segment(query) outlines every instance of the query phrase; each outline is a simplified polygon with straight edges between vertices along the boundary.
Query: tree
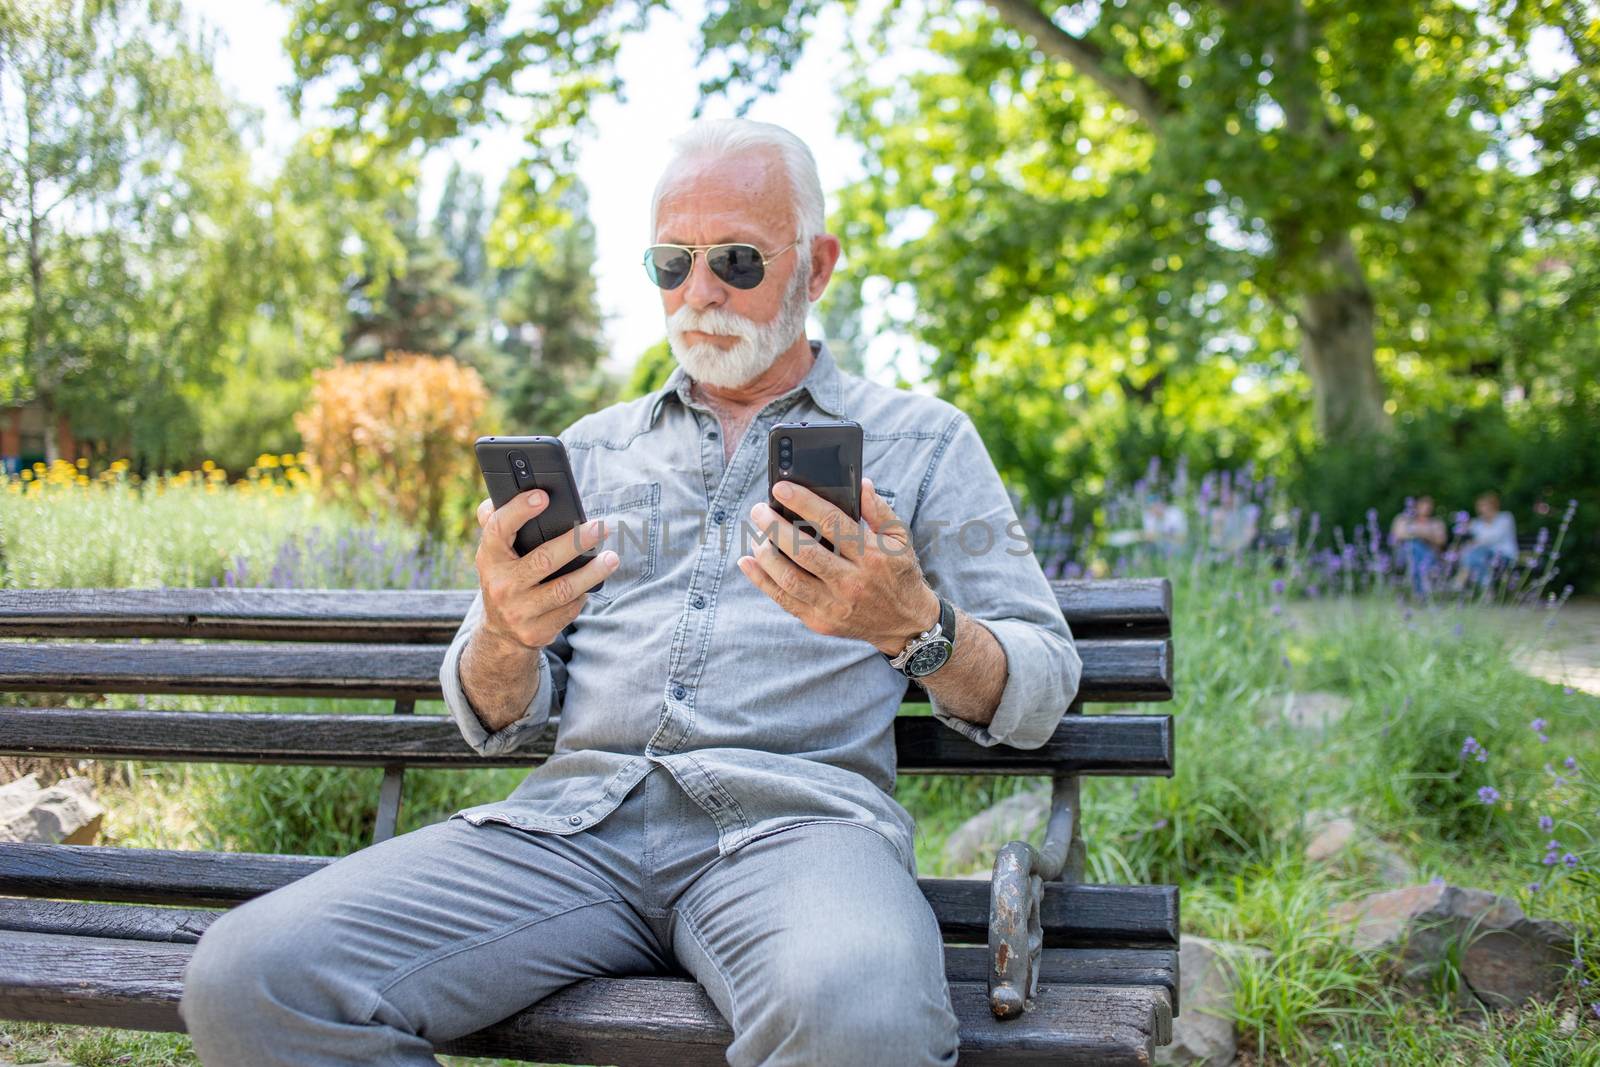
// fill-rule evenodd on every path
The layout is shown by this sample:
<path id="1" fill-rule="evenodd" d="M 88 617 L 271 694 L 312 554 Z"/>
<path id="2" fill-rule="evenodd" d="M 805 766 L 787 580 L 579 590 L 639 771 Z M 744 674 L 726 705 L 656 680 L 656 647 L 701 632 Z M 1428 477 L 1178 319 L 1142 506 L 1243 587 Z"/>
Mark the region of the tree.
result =
<path id="1" fill-rule="evenodd" d="M 1494 212 L 1481 210 L 1488 187 L 1478 157 L 1506 135 L 1512 96 L 1540 82 L 1526 58 L 1530 30 L 1543 22 L 1581 38 L 1589 18 L 1577 6 L 1517 0 L 1483 11 L 1442 0 L 1374 4 L 1352 0 L 1055 3 L 997 0 L 987 9 L 935 0 L 923 11 L 921 41 L 943 63 L 853 114 L 850 123 L 879 165 L 870 180 L 885 212 L 922 205 L 928 173 L 939 167 L 969 223 L 956 235 L 986 288 L 1038 284 L 1025 295 L 1052 302 L 1050 262 L 1085 229 L 1095 234 L 1093 268 L 1119 283 L 1101 301 L 1132 299 L 1139 332 L 1157 346 L 1194 340 L 1171 333 L 1172 315 L 1150 310 L 1193 303 L 1196 289 L 1244 287 L 1295 334 L 1322 431 L 1333 440 L 1357 437 L 1387 424 L 1378 355 L 1397 360 L 1418 317 L 1448 311 L 1461 274 L 1473 271 Z M 621 32 L 640 28 L 657 2 L 559 4 L 511 25 L 503 8 L 424 0 L 379 21 L 358 0 L 297 0 L 290 44 L 300 80 L 331 79 L 354 127 L 401 142 L 440 140 L 474 124 L 505 119 L 509 99 L 529 94 L 535 105 L 527 183 L 540 193 L 562 182 L 593 98 L 619 89 L 612 64 Z M 705 89 L 770 88 L 798 57 L 819 4 L 743 5 L 714 2 L 703 24 L 704 56 L 726 61 Z M 1228 318 L 1229 301 L 1201 298 L 1202 340 L 1223 342 L 1258 322 Z M 998 246 L 985 218 L 1035 226 Z M 989 204 L 996 195 L 1018 201 L 1024 216 L 999 219 Z M 515 77 L 531 66 L 545 74 L 533 92 L 520 91 Z M 977 301 L 994 330 L 1023 326 L 987 314 L 998 309 L 979 292 Z M 998 257 L 1020 251 L 1044 257 L 1021 270 Z M 966 314 L 919 299 L 923 312 Z M 881 161 L 897 149 L 912 171 Z"/>
<path id="2" fill-rule="evenodd" d="M 370 261 L 350 285 L 347 322 L 344 341 L 346 359 L 376 359 L 393 350 L 450 356 L 474 334 L 482 309 L 480 298 L 458 280 L 460 267 L 437 234 L 421 230 L 414 192 L 397 195 L 387 207 L 390 222 L 400 240 L 401 256 L 382 262 Z"/>
<path id="3" fill-rule="evenodd" d="M 565 220 L 544 232 L 537 244 L 523 245 L 501 240 L 493 245 L 501 295 L 496 309 L 502 359 L 497 394 L 504 396 L 507 413 L 517 425 L 546 428 L 537 432 L 553 433 L 587 411 L 603 405 L 612 388 L 599 366 L 604 355 L 603 325 L 594 276 L 596 256 L 594 227 L 588 213 L 586 189 L 576 182 L 562 191 L 558 217 Z"/>
<path id="4" fill-rule="evenodd" d="M 0 241 L 6 273 L 19 284 L 0 309 L 9 320 L 0 329 L 0 376 L 10 400 L 34 399 L 52 423 L 57 415 L 71 416 L 80 435 L 127 442 L 139 453 L 170 457 L 193 438 L 194 414 L 182 396 L 185 385 L 216 381 L 218 339 L 251 310 L 252 279 L 222 280 L 251 231 L 241 224 L 241 205 L 249 202 L 248 163 L 230 105 L 212 77 L 210 42 L 187 37 L 175 2 L 132 4 L 29 0 L 0 12 L 0 157 L 7 172 L 0 186 Z M 56 459 L 56 440 L 46 434 L 47 458 Z"/>

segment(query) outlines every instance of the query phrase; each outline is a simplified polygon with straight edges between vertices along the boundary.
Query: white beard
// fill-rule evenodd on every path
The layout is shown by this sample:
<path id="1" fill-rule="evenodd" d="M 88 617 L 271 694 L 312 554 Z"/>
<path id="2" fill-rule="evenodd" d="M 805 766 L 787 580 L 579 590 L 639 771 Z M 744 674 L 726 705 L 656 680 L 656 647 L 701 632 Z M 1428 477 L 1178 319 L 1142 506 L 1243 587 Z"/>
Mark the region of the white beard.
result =
<path id="1" fill-rule="evenodd" d="M 810 302 L 806 290 L 810 264 L 798 260 L 778 312 L 771 321 L 762 324 L 720 308 L 710 308 L 697 311 L 686 304 L 667 319 L 669 346 L 676 360 L 694 381 L 718 387 L 729 388 L 742 386 L 766 371 L 803 331 Z M 683 337 L 687 330 L 740 338 L 733 346 L 724 349 L 710 342 L 690 343 Z"/>

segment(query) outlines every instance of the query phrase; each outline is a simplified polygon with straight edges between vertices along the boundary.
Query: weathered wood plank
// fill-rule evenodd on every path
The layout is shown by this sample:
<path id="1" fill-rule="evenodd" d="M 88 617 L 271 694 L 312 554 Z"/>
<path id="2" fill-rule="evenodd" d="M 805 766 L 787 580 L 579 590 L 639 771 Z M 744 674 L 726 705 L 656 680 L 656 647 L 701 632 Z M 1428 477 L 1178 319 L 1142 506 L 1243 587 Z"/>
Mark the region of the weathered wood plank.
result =
<path id="1" fill-rule="evenodd" d="M 464 1038 L 438 1046 L 440 1052 L 549 1062 L 630 1065 L 680 1064 L 716 1067 L 724 1063 L 731 1030 L 699 985 L 673 976 L 582 980 L 543 999 L 517 1015 Z M 177 1012 L 183 973 L 193 946 L 47 934 L 13 932 L 0 939 L 0 1015 L 15 1019 L 168 1031 L 185 1029 Z M 986 985 L 978 981 L 952 981 L 950 998 L 960 1020 L 962 1064 L 1149 1064 L 1158 1037 L 1170 1027 L 1170 1008 L 1163 988 L 1141 986 L 1042 985 L 1034 1009 L 1017 1020 L 996 1021 L 988 1009 Z"/>
<path id="2" fill-rule="evenodd" d="M 337 857 L 211 852 L 27 843 L 0 843 L 0 895 L 201 906 L 228 906 L 269 892 L 333 863 Z M 1178 890 L 1170 886 L 1070 885 L 1048 882 L 1041 912 L 1046 944 L 1053 947 L 1122 946 L 1166 947 L 1177 944 Z M 989 910 L 988 880 L 923 878 L 918 882 L 950 941 L 986 944 Z"/>
<path id="3" fill-rule="evenodd" d="M 450 642 L 472 600 L 472 590 L 407 591 L 255 589 L 87 589 L 0 590 L 0 637 L 170 637 L 437 644 Z M 1171 589 L 1167 579 L 1112 579 L 1052 582 L 1064 616 L 1077 638 L 1170 635 Z"/>
<path id="4" fill-rule="evenodd" d="M 45 757 L 123 758 L 171 761 L 309 765 L 446 767 L 515 766 L 540 763 L 553 752 L 560 717 L 516 750 L 493 757 L 480 756 L 467 746 L 453 720 L 445 716 L 335 715 L 163 711 L 159 710 L 0 707 L 0 754 Z M 1104 775 L 1170 775 L 1172 771 L 1172 717 L 1145 715 L 1065 716 L 1051 741 L 1035 749 L 979 745 L 929 716 L 899 716 L 895 723 L 899 773 L 979 773 L 1025 775 L 1071 772 Z"/>
<path id="5" fill-rule="evenodd" d="M 446 648 L 440 645 L 271 643 L 264 644 L 0 642 L 0 691 L 177 693 L 441 700 L 438 675 Z M 1079 697 L 1086 702 L 1169 700 L 1172 692 L 1172 653 L 1169 639 L 1077 641 L 1083 666 Z M 907 700 L 927 700 L 920 687 L 908 686 Z"/>
<path id="6" fill-rule="evenodd" d="M 0 897 L 0 939 L 9 931 L 58 934 L 193 945 L 224 910 Z M 1047 948 L 1042 953 L 1040 981 L 1063 984 L 1122 986 L 1127 985 L 1153 986 L 1166 989 L 1176 1006 L 1177 952 L 1172 948 Z M 945 952 L 947 976 L 954 981 L 986 981 L 990 957 L 986 946 L 946 945 Z M 677 977 L 688 979 L 687 971 L 677 970 Z"/>

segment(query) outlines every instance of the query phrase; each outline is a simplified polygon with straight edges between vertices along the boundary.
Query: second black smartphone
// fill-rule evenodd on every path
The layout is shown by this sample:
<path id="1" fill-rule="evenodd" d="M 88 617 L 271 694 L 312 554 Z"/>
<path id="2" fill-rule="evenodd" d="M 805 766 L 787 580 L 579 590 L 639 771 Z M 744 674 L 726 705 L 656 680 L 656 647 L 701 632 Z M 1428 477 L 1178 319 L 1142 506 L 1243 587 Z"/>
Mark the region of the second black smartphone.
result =
<path id="1" fill-rule="evenodd" d="M 781 516 L 801 529 L 831 552 L 832 543 L 820 535 L 814 524 L 800 518 L 772 496 L 771 488 L 777 481 L 786 480 L 804 486 L 830 502 L 853 520 L 859 521 L 863 436 L 860 424 L 850 420 L 777 423 L 769 432 L 769 505 Z"/>
<path id="2" fill-rule="evenodd" d="M 478 438 L 475 444 L 477 459 L 494 507 L 499 509 L 521 492 L 537 489 L 545 491 L 549 499 L 545 510 L 524 524 L 515 537 L 514 550 L 521 557 L 546 541 L 572 535 L 571 531 L 586 520 L 577 487 L 563 443 L 553 436 L 488 436 Z M 547 581 L 578 569 L 595 557 L 595 550 L 591 549 L 575 557 L 543 580 Z M 591 588 L 600 589 L 603 582 Z"/>

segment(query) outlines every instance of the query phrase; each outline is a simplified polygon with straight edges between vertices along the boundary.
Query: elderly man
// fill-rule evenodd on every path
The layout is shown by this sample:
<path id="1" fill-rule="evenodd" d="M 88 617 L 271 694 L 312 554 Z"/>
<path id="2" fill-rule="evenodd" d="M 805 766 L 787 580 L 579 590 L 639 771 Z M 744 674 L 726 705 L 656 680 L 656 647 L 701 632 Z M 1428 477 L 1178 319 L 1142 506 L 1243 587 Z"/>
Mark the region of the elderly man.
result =
<path id="1" fill-rule="evenodd" d="M 1019 534 L 1010 500 L 970 419 L 949 403 L 843 373 L 824 344 L 805 338 L 806 311 L 827 287 L 841 244 L 824 230 L 823 195 L 810 151 L 781 127 L 739 120 L 698 124 L 679 140 L 657 188 L 645 273 L 659 286 L 677 368 L 660 390 L 584 417 L 561 433 L 591 522 L 519 558 L 513 535 L 548 503 L 538 490 L 480 510 L 479 591 L 441 666 L 447 707 L 475 752 L 499 755 L 532 741 L 560 711 L 554 753 L 505 799 L 464 808 L 442 821 L 363 849 L 223 917 L 199 941 L 180 1008 L 204 1063 L 222 1065 L 434 1064 L 431 1045 L 480 1029 L 583 977 L 688 970 L 733 1028 L 730 1064 L 954 1064 L 959 1045 L 936 919 L 917 885 L 913 819 L 895 799 L 894 721 L 907 678 L 891 661 L 917 642 L 938 666 L 924 678 L 934 717 L 979 744 L 1036 748 L 1051 736 L 1076 689 L 1081 664 L 1043 573 Z M 779 483 L 778 499 L 830 537 L 831 551 L 797 534 L 767 506 L 766 433 L 776 422 L 855 419 L 865 430 L 861 525 L 802 487 Z M 561 580 L 540 581 L 582 552 L 595 558 Z"/>

